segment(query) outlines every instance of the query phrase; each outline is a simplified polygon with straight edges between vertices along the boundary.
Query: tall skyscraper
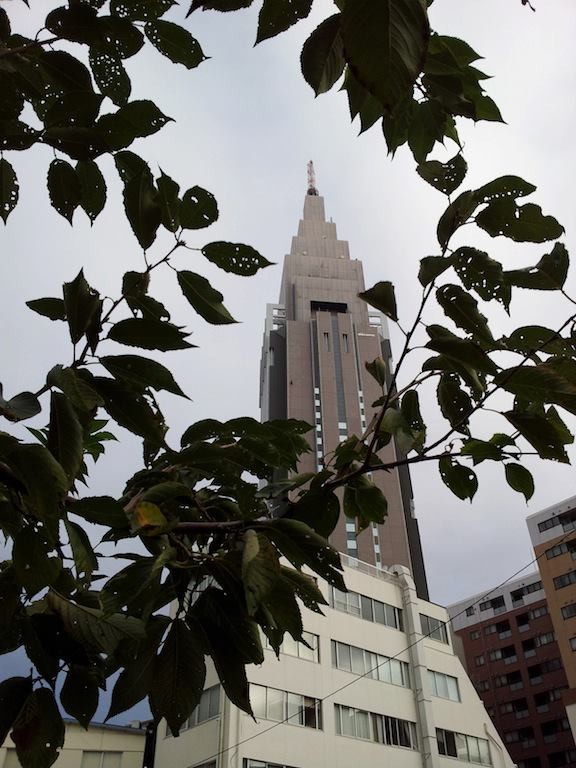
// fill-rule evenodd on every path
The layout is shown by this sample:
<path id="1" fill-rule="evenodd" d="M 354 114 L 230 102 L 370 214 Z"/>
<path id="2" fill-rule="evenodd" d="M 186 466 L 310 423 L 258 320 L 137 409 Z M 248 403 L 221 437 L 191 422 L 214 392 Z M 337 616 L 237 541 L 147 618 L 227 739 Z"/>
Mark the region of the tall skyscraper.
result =
<path id="1" fill-rule="evenodd" d="M 386 320 L 380 313 L 372 311 L 357 295 L 365 288 L 361 261 L 350 259 L 348 242 L 337 239 L 336 224 L 326 220 L 323 199 L 316 189 L 313 168 L 310 162 L 303 215 L 289 253 L 284 260 L 279 304 L 268 305 L 262 355 L 260 400 L 263 420 L 289 418 L 300 419 L 314 425 L 312 452 L 304 457 L 299 468 L 302 473 L 322 469 L 324 458 L 349 436 L 363 434 L 375 411 L 371 404 L 381 396 L 379 386 L 366 371 L 364 363 L 383 355 L 390 372 L 392 363 Z M 427 599 L 428 593 L 417 520 L 414 515 L 411 484 L 407 468 L 396 471 L 375 473 L 373 478 L 388 500 L 388 516 L 384 525 L 376 525 L 358 534 L 354 522 L 342 517 L 331 538 L 332 544 L 343 553 L 379 567 L 400 564 L 408 567 L 413 575 L 419 596 Z M 394 461 L 399 457 L 395 445 L 391 442 L 381 453 L 383 460 Z"/>

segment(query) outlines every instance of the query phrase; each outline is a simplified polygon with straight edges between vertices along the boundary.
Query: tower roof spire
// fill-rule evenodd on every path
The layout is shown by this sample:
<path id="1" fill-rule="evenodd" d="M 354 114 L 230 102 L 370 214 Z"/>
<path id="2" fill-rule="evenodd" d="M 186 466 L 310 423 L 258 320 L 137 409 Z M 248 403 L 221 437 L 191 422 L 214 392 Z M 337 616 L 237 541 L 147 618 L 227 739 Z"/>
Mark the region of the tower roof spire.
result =
<path id="1" fill-rule="evenodd" d="M 307 163 L 307 173 L 308 185 L 307 194 L 316 196 L 319 194 L 316 185 L 316 180 L 314 167 L 312 159 Z"/>

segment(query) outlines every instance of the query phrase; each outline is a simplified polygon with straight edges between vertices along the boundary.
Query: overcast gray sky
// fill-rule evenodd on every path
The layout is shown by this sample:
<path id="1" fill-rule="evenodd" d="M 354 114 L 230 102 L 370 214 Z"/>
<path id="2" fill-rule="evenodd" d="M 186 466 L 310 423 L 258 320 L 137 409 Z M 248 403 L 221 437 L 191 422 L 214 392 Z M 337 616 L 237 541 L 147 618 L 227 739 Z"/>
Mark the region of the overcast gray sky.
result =
<path id="1" fill-rule="evenodd" d="M 167 300 L 175 321 L 192 329 L 198 349 L 166 355 L 179 383 L 194 401 L 162 397 L 174 440 L 190 422 L 208 417 L 258 416 L 259 357 L 266 303 L 278 300 L 281 264 L 301 214 L 306 184 L 306 161 L 314 159 L 319 190 L 342 238 L 350 241 L 352 257 L 363 260 L 367 285 L 386 278 L 395 283 L 401 319 L 408 324 L 418 299 L 416 280 L 419 258 L 438 252 L 434 229 L 445 199 L 417 177 L 410 153 L 402 148 L 392 162 L 378 126 L 360 137 L 350 123 L 345 95 L 337 92 L 316 99 L 300 75 L 299 50 L 311 30 L 335 8 L 320 1 L 310 18 L 280 37 L 253 48 L 258 8 L 231 14 L 195 12 L 186 24 L 211 58 L 193 72 L 169 63 L 152 49 L 127 63 L 133 78 L 133 98 L 152 97 L 166 114 L 176 119 L 154 137 L 136 143 L 133 149 L 181 183 L 182 189 L 198 184 L 213 192 L 220 203 L 220 221 L 210 229 L 186 235 L 193 246 L 220 239 L 249 243 L 277 265 L 248 280 L 224 274 L 188 250 L 177 263 L 205 275 L 225 295 L 227 307 L 241 324 L 218 329 L 205 324 L 180 297 L 173 273 L 154 275 L 151 293 Z M 575 102 L 574 34 L 576 30 L 576 7 L 573 0 L 534 0 L 536 14 L 516 0 L 435 0 L 430 13 L 435 30 L 462 37 L 487 59 L 479 65 L 495 78 L 486 84 L 508 123 L 461 126 L 469 168 L 467 184 L 478 185 L 505 173 L 517 173 L 538 186 L 534 201 L 565 224 L 568 249 L 574 240 Z M 87 278 L 102 294 L 116 296 L 123 271 L 141 268 L 142 256 L 121 210 L 120 189 L 110 160 L 100 162 L 109 182 L 110 202 L 92 229 L 80 212 L 72 228 L 50 208 L 43 178 L 53 153 L 43 149 L 23 155 L 7 153 L 18 169 L 22 198 L 1 236 L 4 278 L 0 284 L 4 394 L 40 387 L 45 373 L 56 362 L 67 363 L 70 353 L 66 329 L 28 311 L 23 300 L 60 294 L 61 284 L 84 266 Z M 532 559 L 524 516 L 574 494 L 573 468 L 549 463 L 533 463 L 537 491 L 529 506 L 506 485 L 501 468 L 479 467 L 480 489 L 472 505 L 457 500 L 443 485 L 434 466 L 418 466 L 412 474 L 432 599 L 445 604 L 492 586 Z M 91 493 L 120 492 L 124 479 L 141 464 L 138 443 L 116 427 L 121 443 L 112 445 L 94 473 Z M 531 321 L 552 326 L 569 312 L 547 293 L 513 300 L 513 325 L 498 311 L 493 316 L 500 331 Z M 510 268 L 535 263 L 546 249 L 478 236 L 469 227 L 462 244 L 478 244 Z M 163 254 L 172 244 L 166 233 L 149 252 L 152 259 Z M 25 20 L 33 17 L 22 4 L 7 6 Z M 397 350 L 401 338 L 393 333 L 393 346 Z M 171 17 L 180 20 L 183 13 L 176 8 Z M 438 158 L 455 154 L 451 146 Z"/>

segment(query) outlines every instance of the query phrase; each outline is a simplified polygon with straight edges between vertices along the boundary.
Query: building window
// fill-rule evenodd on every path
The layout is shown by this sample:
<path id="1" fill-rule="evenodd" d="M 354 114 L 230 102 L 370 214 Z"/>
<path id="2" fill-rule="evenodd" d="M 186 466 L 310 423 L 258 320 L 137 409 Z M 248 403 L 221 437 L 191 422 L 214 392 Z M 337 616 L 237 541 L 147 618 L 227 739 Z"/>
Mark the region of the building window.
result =
<path id="1" fill-rule="evenodd" d="M 397 718 L 335 704 L 336 733 L 340 735 L 369 740 L 390 746 L 396 746 L 417 750 L 417 739 L 415 723 Z"/>
<path id="2" fill-rule="evenodd" d="M 573 766 L 576 762 L 576 748 L 550 754 L 549 755 L 549 764 L 550 768 L 561 768 Z"/>
<path id="3" fill-rule="evenodd" d="M 284 636 L 280 649 L 280 653 L 319 663 L 319 636 L 310 632 L 302 631 L 302 637 L 305 643 L 294 640 L 287 632 Z M 270 640 L 264 635 L 264 644 L 266 648 L 273 650 Z"/>
<path id="4" fill-rule="evenodd" d="M 552 547 L 545 550 L 545 552 L 547 559 L 552 559 L 566 553 L 569 551 L 568 546 L 566 542 L 561 543 L 556 545 Z"/>
<path id="5" fill-rule="evenodd" d="M 561 608 L 562 615 L 564 619 L 568 619 L 576 616 L 576 603 L 572 603 Z"/>
<path id="6" fill-rule="evenodd" d="M 322 729 L 321 702 L 315 698 L 255 684 L 250 685 L 250 698 L 255 717 L 280 722 L 285 722 L 289 724 L 318 729 Z"/>
<path id="7" fill-rule="evenodd" d="M 481 637 L 480 631 L 476 630 L 470 632 L 470 639 L 472 640 L 476 640 L 480 638 L 480 635 Z"/>
<path id="8" fill-rule="evenodd" d="M 420 613 L 421 628 L 422 634 L 428 637 L 446 644 L 448 644 L 448 637 L 446 623 L 436 618 L 421 614 Z"/>
<path id="9" fill-rule="evenodd" d="M 497 612 L 498 611 L 505 608 L 505 601 L 503 596 L 498 596 L 494 598 L 480 603 L 479 606 L 480 611 L 485 611 L 489 609 L 492 609 Z"/>
<path id="10" fill-rule="evenodd" d="M 529 619 L 532 620 L 548 615 L 548 610 L 547 606 L 541 606 L 531 610 L 529 613 Z"/>
<path id="11" fill-rule="evenodd" d="M 496 661 L 503 660 L 507 664 L 513 663 L 517 661 L 517 656 L 514 644 L 498 649 L 494 650 L 489 653 L 489 660 L 493 662 Z"/>
<path id="12" fill-rule="evenodd" d="M 122 752 L 92 751 L 82 751 L 81 768 L 121 768 L 122 758 Z"/>
<path id="13" fill-rule="evenodd" d="M 324 340 L 324 344 L 326 351 L 330 351 L 330 340 L 329 333 L 324 331 L 323 336 Z"/>
<path id="14" fill-rule="evenodd" d="M 542 583 L 540 580 L 524 586 L 519 589 L 515 590 L 511 592 L 511 596 L 513 604 L 523 604 L 523 599 L 526 595 L 542 590 Z"/>
<path id="15" fill-rule="evenodd" d="M 466 608 L 466 616 L 471 616 L 475 614 L 475 608 L 473 605 Z"/>
<path id="16" fill-rule="evenodd" d="M 576 636 L 571 638 L 570 637 L 569 643 L 572 651 L 576 651 Z"/>
<path id="17" fill-rule="evenodd" d="M 572 584 L 576 584 L 576 569 L 565 574 L 558 576 L 553 579 L 554 586 L 557 590 L 568 586 Z"/>
<path id="18" fill-rule="evenodd" d="M 522 677 L 520 671 L 516 671 L 503 675 L 494 677 L 495 687 L 500 687 L 509 686 L 511 690 L 520 690 L 523 688 L 523 684 Z"/>
<path id="19" fill-rule="evenodd" d="M 482 654 L 475 657 L 475 666 L 479 667 L 484 665 L 485 663 L 485 658 L 483 654 Z"/>
<path id="20" fill-rule="evenodd" d="M 458 758 L 460 760 L 483 765 L 491 766 L 492 764 L 490 756 L 489 745 L 487 740 L 443 729 L 436 729 L 436 735 L 439 754 Z"/>
<path id="21" fill-rule="evenodd" d="M 343 340 L 343 344 L 344 352 L 347 353 L 349 352 L 349 346 L 348 335 L 349 334 L 345 333 L 342 336 Z"/>
<path id="22" fill-rule="evenodd" d="M 243 761 L 243 768 L 290 768 L 290 766 L 280 765 L 281 764 L 257 760 L 244 758 Z M 212 764 L 215 766 L 216 764 Z"/>
<path id="23" fill-rule="evenodd" d="M 330 588 L 330 604 L 334 609 L 351 614 L 372 622 L 380 624 L 403 631 L 402 609 L 393 606 L 351 591 L 344 593 L 333 587 Z"/>
<path id="24" fill-rule="evenodd" d="M 480 693 L 487 691 L 490 689 L 490 681 L 488 680 L 481 680 L 483 681 L 478 681 L 474 683 L 476 690 Z"/>
<path id="25" fill-rule="evenodd" d="M 190 716 L 185 722 L 182 727 L 183 730 L 196 726 L 219 715 L 220 707 L 220 686 L 216 685 L 203 691 L 199 703 Z M 168 726 L 166 736 L 171 735 Z"/>
<path id="26" fill-rule="evenodd" d="M 560 521 L 557 516 L 554 516 L 538 524 L 538 531 L 543 532 L 559 525 L 560 525 Z"/>
<path id="27" fill-rule="evenodd" d="M 441 698 L 459 702 L 460 700 L 458 681 L 455 677 L 439 672 L 428 670 L 430 686 L 431 686 L 432 695 Z"/>
<path id="28" fill-rule="evenodd" d="M 405 662 L 332 640 L 331 643 L 333 667 L 359 675 L 384 682 L 405 687 L 410 687 L 409 665 Z"/>

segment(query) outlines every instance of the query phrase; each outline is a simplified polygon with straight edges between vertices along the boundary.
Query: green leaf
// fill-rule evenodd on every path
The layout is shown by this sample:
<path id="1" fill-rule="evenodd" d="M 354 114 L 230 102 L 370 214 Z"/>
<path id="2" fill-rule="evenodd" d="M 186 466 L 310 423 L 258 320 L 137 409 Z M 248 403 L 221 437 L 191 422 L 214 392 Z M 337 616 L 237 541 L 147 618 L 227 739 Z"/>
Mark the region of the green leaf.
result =
<path id="1" fill-rule="evenodd" d="M 65 519 L 65 525 L 76 568 L 76 574 L 78 579 L 84 576 L 89 578 L 94 571 L 98 569 L 98 561 L 86 532 L 80 525 Z"/>
<path id="2" fill-rule="evenodd" d="M 136 100 L 123 105 L 114 113 L 104 115 L 98 120 L 97 127 L 110 151 L 119 150 L 128 146 L 137 138 L 149 136 L 157 132 L 168 122 L 173 119 L 163 114 L 151 100 Z"/>
<path id="3" fill-rule="evenodd" d="M 427 100 L 414 104 L 408 129 L 408 144 L 417 163 L 423 163 L 437 141 L 442 141 L 445 134 L 446 114 L 437 101 L 433 100 Z"/>
<path id="4" fill-rule="evenodd" d="M 247 530 L 244 535 L 242 554 L 242 579 L 248 613 L 251 617 L 255 614 L 261 604 L 273 589 L 280 576 L 280 564 L 276 551 L 265 536 L 259 535 L 254 530 Z"/>
<path id="5" fill-rule="evenodd" d="M 195 633 L 181 619 L 174 619 L 165 642 L 155 662 L 152 685 L 150 693 L 150 705 L 156 723 L 164 717 L 174 737 L 178 735 L 180 728 L 198 704 L 202 693 L 206 674 L 206 670 L 202 645 Z"/>
<path id="6" fill-rule="evenodd" d="M 64 93 L 55 100 L 46 113 L 44 120 L 46 128 L 72 126 L 78 126 L 91 127 L 96 120 L 104 97 L 91 91 L 85 92 L 72 92 Z"/>
<path id="7" fill-rule="evenodd" d="M 470 455 L 473 460 L 473 464 L 476 465 L 486 460 L 502 461 L 502 452 L 500 446 L 493 441 L 486 441 L 475 439 L 469 439 L 463 441 L 462 447 L 460 451 L 461 455 Z"/>
<path id="8" fill-rule="evenodd" d="M 54 159 L 50 164 L 47 177 L 49 194 L 51 203 L 55 210 L 72 224 L 72 219 L 75 209 L 80 205 L 81 197 L 81 188 L 80 181 L 73 166 L 63 160 Z"/>
<path id="9" fill-rule="evenodd" d="M 545 416 L 517 411 L 510 411 L 503 414 L 512 425 L 533 447 L 542 459 L 551 459 L 566 463 L 570 462 L 564 446 L 567 441 L 554 424 L 549 421 Z"/>
<path id="10" fill-rule="evenodd" d="M 449 421 L 452 428 L 464 434 L 468 434 L 468 418 L 473 409 L 472 402 L 466 392 L 460 388 L 458 379 L 455 375 L 447 373 L 443 373 L 440 378 L 437 390 L 438 401 L 443 416 Z"/>
<path id="11" fill-rule="evenodd" d="M 43 531 L 41 530 L 36 531 L 31 528 L 24 528 L 15 536 L 12 556 L 15 570 L 19 582 L 31 598 L 44 588 L 54 583 L 62 571 L 62 563 L 58 556 L 53 551 L 53 547 L 49 544 Z"/>
<path id="12" fill-rule="evenodd" d="M 403 395 L 401 403 L 401 412 L 405 422 L 411 431 L 414 442 L 413 447 L 416 451 L 421 451 L 425 442 L 426 436 L 426 426 L 424 422 L 420 411 L 419 398 L 417 390 L 409 390 Z"/>
<path id="13" fill-rule="evenodd" d="M 134 176 L 138 176 L 143 173 L 147 174 L 152 179 L 152 175 L 150 169 L 146 162 L 136 154 L 130 151 L 125 150 L 114 153 L 114 161 L 120 177 L 124 184 L 127 184 Z"/>
<path id="14" fill-rule="evenodd" d="M 323 615 L 319 605 L 329 605 L 327 601 L 318 587 L 314 579 L 310 576 L 294 569 L 281 566 L 281 571 L 284 581 L 290 582 L 295 594 L 300 598 L 306 607 L 315 612 Z"/>
<path id="15" fill-rule="evenodd" d="M 147 21 L 159 18 L 163 15 L 172 7 L 177 4 L 175 0 L 111 0 L 110 6 L 112 15 L 133 20 L 138 20 Z"/>
<path id="16" fill-rule="evenodd" d="M 546 412 L 546 419 L 554 428 L 564 445 L 574 443 L 574 436 L 560 417 L 555 407 L 551 405 Z"/>
<path id="17" fill-rule="evenodd" d="M 566 280 L 569 264 L 569 257 L 566 247 L 561 243 L 555 243 L 551 252 L 544 255 L 534 267 L 508 271 L 503 275 L 509 284 L 519 287 L 536 290 L 558 290 L 562 288 Z"/>
<path id="18" fill-rule="evenodd" d="M 291 0 L 281 0 L 278 2 L 275 0 L 265 0 L 259 15 L 256 44 L 264 40 L 275 36 L 288 29 L 300 20 L 305 18 L 309 15 L 312 5 L 312 0 L 296 0 L 296 2 L 291 2 Z"/>
<path id="19" fill-rule="evenodd" d="M 371 288 L 358 294 L 359 297 L 394 321 L 398 320 L 396 303 L 393 284 L 388 281 L 380 281 Z"/>
<path id="20" fill-rule="evenodd" d="M 490 374 L 495 374 L 498 370 L 495 364 L 481 347 L 472 341 L 454 336 L 450 337 L 438 338 L 431 339 L 425 346 L 429 349 L 442 354 L 458 363 L 463 364 L 472 368 L 481 373 Z"/>
<path id="21" fill-rule="evenodd" d="M 100 593 L 100 603 L 106 614 L 114 613 L 128 605 L 128 613 L 132 613 L 131 604 L 145 593 L 154 592 L 149 588 L 156 586 L 153 581 L 155 576 L 160 577 L 160 570 L 155 567 L 155 559 L 142 557 L 112 576 L 106 583 Z"/>
<path id="22" fill-rule="evenodd" d="M 78 160 L 94 159 L 108 150 L 107 146 L 100 132 L 91 127 L 77 126 L 56 126 L 45 130 L 43 137 L 43 143 L 65 153 L 73 159 Z"/>
<path id="23" fill-rule="evenodd" d="M 151 442 L 155 446 L 163 443 L 165 430 L 161 414 L 155 412 L 144 397 L 136 393 L 124 384 L 113 379 L 99 378 L 93 380 L 94 385 L 104 400 L 104 407 L 111 417 L 121 426 Z"/>
<path id="24" fill-rule="evenodd" d="M 72 281 L 63 285 L 64 306 L 72 342 L 75 344 L 82 338 L 99 306 L 100 299 L 98 293 L 90 287 L 84 277 L 82 268 L 76 278 Z"/>
<path id="25" fill-rule="evenodd" d="M 490 203 L 494 201 L 509 198 L 515 199 L 519 197 L 527 196 L 537 189 L 534 185 L 517 176 L 511 175 L 507 175 L 498 178 L 484 185 L 476 190 L 474 194 L 479 202 L 484 203 Z"/>
<path id="26" fill-rule="evenodd" d="M 505 463 L 505 475 L 509 486 L 514 490 L 524 495 L 527 502 L 533 496 L 534 490 L 534 483 L 532 475 L 526 468 L 519 464 L 511 463 Z"/>
<path id="27" fill-rule="evenodd" d="M 461 66 L 465 66 L 483 58 L 475 52 L 467 42 L 455 37 L 447 36 L 433 35 L 431 39 L 431 48 L 433 42 L 437 41 L 447 48 Z"/>
<path id="28" fill-rule="evenodd" d="M 180 207 L 180 225 L 185 229 L 198 229 L 208 227 L 218 219 L 218 208 L 216 200 L 211 193 L 198 186 L 194 186 L 185 192 Z"/>
<path id="29" fill-rule="evenodd" d="M 105 356 L 100 358 L 100 363 L 116 378 L 122 379 L 132 386 L 143 392 L 148 386 L 158 391 L 164 390 L 182 397 L 187 397 L 174 379 L 170 371 L 163 365 L 151 359 L 133 355 L 121 355 L 117 356 Z"/>
<path id="30" fill-rule="evenodd" d="M 453 260 L 452 256 L 429 256 L 421 259 L 418 277 L 420 282 L 424 287 L 433 281 L 450 267 L 453 265 Z"/>
<path id="31" fill-rule="evenodd" d="M 79 3 L 68 8 L 64 7 L 54 9 L 47 15 L 45 23 L 47 29 L 55 36 L 78 43 L 90 44 L 98 36 L 97 32 L 98 22 L 96 9 Z"/>
<path id="32" fill-rule="evenodd" d="M 381 103 L 364 88 L 353 75 L 351 70 L 347 67 L 343 87 L 347 91 L 350 112 L 352 121 L 358 114 L 360 118 L 360 133 L 362 133 L 370 128 L 376 121 L 382 117 L 384 109 Z"/>
<path id="33" fill-rule="evenodd" d="M 133 231 L 139 243 L 144 250 L 148 249 L 154 242 L 156 238 L 156 233 L 162 221 L 162 211 L 157 199 L 157 193 L 150 174 L 144 171 L 132 176 L 126 183 L 123 195 L 126 215 Z"/>
<path id="34" fill-rule="evenodd" d="M 66 321 L 66 313 L 63 299 L 57 298 L 49 298 L 47 297 L 26 302 L 27 306 L 34 311 L 54 321 L 59 320 Z"/>
<path id="35" fill-rule="evenodd" d="M 152 686 L 154 661 L 156 657 L 156 650 L 170 620 L 165 616 L 156 616 L 149 621 L 147 627 L 147 638 L 139 643 L 136 656 L 121 672 L 115 684 L 112 692 L 110 708 L 106 718 L 108 720 L 116 715 L 129 709 L 135 705 L 148 695 Z"/>
<path id="36" fill-rule="evenodd" d="M 439 461 L 439 469 L 442 480 L 455 496 L 463 500 L 470 499 L 471 502 L 478 488 L 478 481 L 476 475 L 473 470 L 455 461 L 449 456 L 442 456 Z"/>
<path id="37" fill-rule="evenodd" d="M 225 271 L 244 276 L 252 276 L 260 269 L 272 264 L 253 248 L 246 245 L 219 241 L 205 245 L 201 250 L 203 255 L 209 260 Z"/>
<path id="38" fill-rule="evenodd" d="M 157 203 L 159 204 L 161 209 L 162 224 L 169 232 L 176 232 L 180 225 L 180 218 L 179 211 L 180 207 L 179 192 L 179 185 L 168 176 L 161 171 L 161 175 L 156 180 L 158 191 Z"/>
<path id="39" fill-rule="evenodd" d="M 356 519 L 359 532 L 367 528 L 372 522 L 384 524 L 387 516 L 387 501 L 380 488 L 365 477 L 362 476 L 356 479 L 349 481 L 344 490 L 343 506 L 346 517 Z"/>
<path id="40" fill-rule="evenodd" d="M 341 77 L 346 63 L 340 30 L 341 14 L 336 13 L 323 21 L 311 34 L 305 42 L 301 54 L 300 60 L 303 77 L 317 95 L 328 91 Z"/>
<path id="41" fill-rule="evenodd" d="M 74 407 L 81 411 L 92 411 L 94 408 L 103 404 L 102 398 L 80 377 L 75 369 L 71 368 L 67 368 L 57 365 L 48 373 L 46 381 L 49 386 L 55 386 L 62 390 Z"/>
<path id="42" fill-rule="evenodd" d="M 14 722 L 17 718 L 28 697 L 32 692 L 32 677 L 11 677 L 0 682 L 0 743 L 4 744 L 10 730 Z"/>
<path id="43" fill-rule="evenodd" d="M 62 467 L 67 475 L 69 488 L 73 485 L 81 466 L 83 458 L 83 430 L 77 415 L 67 397 L 63 394 L 52 391 L 50 405 L 50 417 L 47 441 L 47 447 Z"/>
<path id="44" fill-rule="evenodd" d="M 576 386 L 545 364 L 531 366 L 523 365 L 503 370 L 494 378 L 494 384 L 514 394 L 518 397 L 529 402 L 538 403 L 555 403 L 576 414 Z"/>
<path id="45" fill-rule="evenodd" d="M 385 110 L 382 122 L 382 127 L 389 154 L 393 156 L 398 148 L 407 142 L 409 129 L 411 124 L 413 112 L 417 103 L 410 92 L 389 112 Z"/>
<path id="46" fill-rule="evenodd" d="M 233 11 L 248 7 L 252 4 L 253 0 L 193 0 L 186 15 L 187 18 L 195 9 L 201 8 L 204 10 L 216 10 L 222 12 L 226 12 Z"/>
<path id="47" fill-rule="evenodd" d="M 106 615 L 100 610 L 84 606 L 71 602 L 51 591 L 46 598 L 49 606 L 61 619 L 65 628 L 69 635 L 87 649 L 95 652 L 113 654 L 121 640 L 142 640 L 145 636 L 145 627 L 143 622 L 136 618 L 122 614 Z"/>
<path id="48" fill-rule="evenodd" d="M 425 58 L 430 31 L 426 10 L 420 0 L 382 0 L 376 3 L 369 0 L 347 0 L 343 8 L 341 30 L 347 62 L 357 78 L 387 109 L 391 109 L 410 92 L 421 70 Z"/>
<path id="49" fill-rule="evenodd" d="M 70 512 L 79 516 L 91 523 L 109 526 L 113 528 L 127 528 L 129 524 L 128 518 L 121 504 L 112 498 L 107 496 L 100 497 L 87 497 L 80 499 L 67 499 L 67 507 Z"/>
<path id="50" fill-rule="evenodd" d="M 182 64 L 188 69 L 196 68 L 206 58 L 197 40 L 184 28 L 171 22 L 160 20 L 147 22 L 145 29 L 145 34 L 154 47 L 164 56 L 174 63 Z"/>
<path id="51" fill-rule="evenodd" d="M 499 341 L 507 348 L 528 355 L 533 358 L 536 352 L 541 352 L 568 356 L 572 356 L 574 349 L 574 344 L 568 339 L 566 339 L 552 329 L 541 326 L 523 326 L 514 330 L 509 337 L 505 337 Z"/>
<path id="52" fill-rule="evenodd" d="M 49 768 L 55 761 L 64 742 L 65 731 L 64 724 L 52 691 L 46 688 L 40 688 L 33 691 L 28 697 L 13 728 L 11 735 L 16 747 L 17 756 L 20 764 L 29 768 Z"/>
<path id="53" fill-rule="evenodd" d="M 76 174 L 80 184 L 81 193 L 80 204 L 92 223 L 103 209 L 106 201 L 106 184 L 103 176 L 96 163 L 91 160 L 86 160 L 77 162 L 76 169 Z"/>
<path id="54" fill-rule="evenodd" d="M 464 179 L 467 171 L 467 164 L 461 153 L 459 153 L 445 163 L 440 162 L 435 160 L 422 163 L 416 169 L 419 175 L 436 189 L 447 195 L 452 194 L 460 185 Z"/>
<path id="55" fill-rule="evenodd" d="M 35 444 L 23 445 L 19 444 L 3 455 L 4 459 L 15 472 L 26 488 L 27 494 L 24 499 L 34 513 L 49 526 L 55 526 L 60 514 L 59 504 L 68 487 L 68 480 L 61 466 L 44 446 Z"/>
<path id="56" fill-rule="evenodd" d="M 479 312 L 477 302 L 459 286 L 448 284 L 438 289 L 436 293 L 437 300 L 447 316 L 459 327 L 486 344 L 493 345 L 494 339 L 488 326 L 487 319 Z"/>
<path id="57" fill-rule="evenodd" d="M 0 8 L 0 40 L 4 41 L 4 42 L 8 40 L 11 34 L 10 20 L 4 8 Z M 0 743 L 4 743 L 4 738 L 0 739 Z"/>
<path id="58" fill-rule="evenodd" d="M 173 324 L 149 318 L 128 318 L 117 323 L 109 330 L 108 338 L 122 344 L 148 349 L 156 349 L 164 351 L 190 348 L 194 346 L 185 340 L 186 334 L 178 327 Z"/>
<path id="59" fill-rule="evenodd" d="M 466 289 L 473 289 L 483 300 L 488 301 L 493 299 L 501 302 L 507 311 L 508 310 L 511 298 L 510 282 L 504 274 L 501 264 L 489 257 L 487 253 L 471 247 L 461 247 L 454 252 L 451 257 L 456 271 Z"/>
<path id="60" fill-rule="evenodd" d="M 75 719 L 87 730 L 89 725 L 97 710 L 99 698 L 99 689 L 95 677 L 85 668 L 73 665 L 68 672 L 60 693 L 60 700 L 63 707 L 68 714 Z"/>
<path id="61" fill-rule="evenodd" d="M 332 491 L 321 488 L 312 488 L 305 493 L 296 503 L 291 505 L 287 515 L 290 519 L 299 520 L 311 527 L 318 534 L 326 538 L 333 532 L 338 522 L 340 511 L 340 503 L 338 498 Z"/>
<path id="62" fill-rule="evenodd" d="M 178 282 L 185 297 L 193 308 L 208 322 L 212 324 L 228 324 L 236 322 L 222 303 L 223 298 L 222 294 L 213 288 L 207 279 L 193 272 L 183 270 L 178 272 Z"/>
<path id="63" fill-rule="evenodd" d="M 35 395 L 29 392 L 23 392 L 13 397 L 9 400 L 5 400 L 3 396 L 3 388 L 0 383 L 0 414 L 10 421 L 15 422 L 28 419 L 41 412 L 41 407 L 40 403 Z"/>
<path id="64" fill-rule="evenodd" d="M 126 18 L 120 18 L 116 16 L 100 16 L 98 20 L 100 39 L 98 44 L 101 49 L 119 56 L 123 59 L 128 58 L 134 55 L 140 50 L 144 43 L 144 37 L 141 31 Z"/>
<path id="65" fill-rule="evenodd" d="M 19 184 L 14 170 L 11 164 L 4 158 L 0 158 L 0 215 L 6 225 L 9 214 L 13 211 L 17 204 L 19 196 Z"/>
<path id="66" fill-rule="evenodd" d="M 123 106 L 127 103 L 131 93 L 131 82 L 120 57 L 109 51 L 90 48 L 89 55 L 89 61 L 96 84 L 103 95 L 109 98 L 117 106 Z"/>
<path id="67" fill-rule="evenodd" d="M 520 206 L 511 198 L 497 199 L 476 215 L 476 224 L 487 232 L 491 237 L 504 236 L 518 242 L 532 242 L 539 243 L 556 239 L 564 233 L 564 229 L 553 216 L 544 216 L 540 206 L 531 203 Z"/>
<path id="68" fill-rule="evenodd" d="M 440 218 L 437 228 L 437 236 L 440 246 L 445 249 L 451 237 L 461 225 L 467 222 L 478 206 L 478 201 L 473 191 L 465 191 L 458 196 L 447 208 Z"/>

